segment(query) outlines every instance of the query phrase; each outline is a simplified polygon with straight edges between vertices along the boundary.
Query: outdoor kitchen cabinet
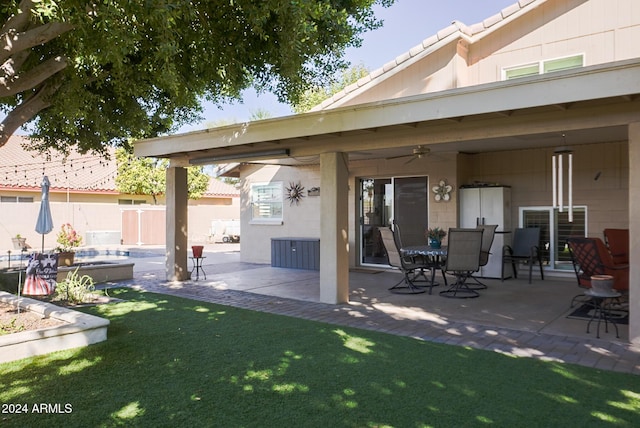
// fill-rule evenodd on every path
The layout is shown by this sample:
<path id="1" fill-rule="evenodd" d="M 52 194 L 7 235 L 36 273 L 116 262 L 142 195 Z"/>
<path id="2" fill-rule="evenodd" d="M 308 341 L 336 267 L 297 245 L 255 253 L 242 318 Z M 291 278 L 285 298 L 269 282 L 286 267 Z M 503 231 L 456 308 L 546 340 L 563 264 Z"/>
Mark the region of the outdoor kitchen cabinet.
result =
<path id="1" fill-rule="evenodd" d="M 502 247 L 511 243 L 511 188 L 503 186 L 483 186 L 481 187 L 463 187 L 459 189 L 459 210 L 460 228 L 474 228 L 481 224 L 498 226 L 491 249 L 488 263 L 480 269 L 478 276 L 488 278 L 500 278 L 502 274 Z"/>

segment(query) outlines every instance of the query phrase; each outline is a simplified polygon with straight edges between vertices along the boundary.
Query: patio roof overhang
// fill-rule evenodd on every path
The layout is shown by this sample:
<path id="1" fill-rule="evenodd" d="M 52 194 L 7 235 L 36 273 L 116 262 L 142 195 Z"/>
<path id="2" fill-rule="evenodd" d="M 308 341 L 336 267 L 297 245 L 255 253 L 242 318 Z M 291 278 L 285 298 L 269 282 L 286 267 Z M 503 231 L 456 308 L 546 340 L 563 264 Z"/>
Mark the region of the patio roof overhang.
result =
<path id="1" fill-rule="evenodd" d="M 296 163 L 295 158 L 337 151 L 350 153 L 351 158 L 380 158 L 398 154 L 400 149 L 420 144 L 429 146 L 433 151 L 476 152 L 575 144 L 627 140 L 627 124 L 640 121 L 640 58 L 531 77 L 504 81 L 373 103 L 239 124 L 144 140 L 135 143 L 135 155 L 168 158 L 176 165 L 201 164 L 212 158 L 211 163 L 224 163 L 283 157 L 282 163 Z M 215 162 L 216 158 L 223 158 L 225 162 Z"/>

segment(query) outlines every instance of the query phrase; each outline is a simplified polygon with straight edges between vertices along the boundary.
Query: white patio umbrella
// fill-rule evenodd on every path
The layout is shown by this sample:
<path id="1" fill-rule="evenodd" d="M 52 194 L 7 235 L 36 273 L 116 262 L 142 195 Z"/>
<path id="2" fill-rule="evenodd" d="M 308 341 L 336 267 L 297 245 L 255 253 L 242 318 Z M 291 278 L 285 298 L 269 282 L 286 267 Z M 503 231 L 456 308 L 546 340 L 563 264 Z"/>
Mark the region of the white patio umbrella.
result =
<path id="1" fill-rule="evenodd" d="M 52 219 L 49 201 L 49 191 L 50 183 L 47 176 L 43 176 L 41 184 L 41 202 L 40 209 L 35 228 L 36 232 L 42 235 L 42 252 L 44 252 L 44 235 L 47 234 L 53 230 L 53 221 Z"/>

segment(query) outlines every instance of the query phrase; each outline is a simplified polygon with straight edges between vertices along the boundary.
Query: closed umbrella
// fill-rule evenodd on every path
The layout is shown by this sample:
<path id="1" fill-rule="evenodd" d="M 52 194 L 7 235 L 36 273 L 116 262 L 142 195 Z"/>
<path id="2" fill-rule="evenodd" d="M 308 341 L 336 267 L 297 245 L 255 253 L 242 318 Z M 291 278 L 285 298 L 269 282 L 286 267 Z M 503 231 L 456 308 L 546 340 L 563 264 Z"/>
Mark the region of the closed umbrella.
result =
<path id="1" fill-rule="evenodd" d="M 53 221 L 52 219 L 49 201 L 49 191 L 50 183 L 47 176 L 44 176 L 41 184 L 41 202 L 40 209 L 35 229 L 36 232 L 42 235 L 42 252 L 44 252 L 44 235 L 47 234 L 53 230 Z"/>

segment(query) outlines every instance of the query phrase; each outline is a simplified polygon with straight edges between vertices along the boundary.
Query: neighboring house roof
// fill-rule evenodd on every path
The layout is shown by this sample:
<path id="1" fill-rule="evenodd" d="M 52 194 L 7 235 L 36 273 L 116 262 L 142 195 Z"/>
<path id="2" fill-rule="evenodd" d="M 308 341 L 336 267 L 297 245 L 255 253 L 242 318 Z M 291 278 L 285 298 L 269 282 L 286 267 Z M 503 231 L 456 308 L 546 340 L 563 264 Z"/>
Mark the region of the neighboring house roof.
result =
<path id="1" fill-rule="evenodd" d="M 28 138 L 14 134 L 0 150 L 0 189 L 24 191 L 39 191 L 43 175 L 47 175 L 51 184 L 50 191 L 66 191 L 86 193 L 119 194 L 116 187 L 115 180 L 117 173 L 117 167 L 115 157 L 115 149 L 108 147 L 109 159 L 99 155 L 83 154 L 72 152 L 66 158 L 59 154 L 47 159 L 46 155 L 26 150 L 23 146 L 28 142 Z M 204 195 L 210 197 L 238 197 L 241 192 L 233 186 L 215 179 L 211 179 L 207 190 Z"/>
<path id="2" fill-rule="evenodd" d="M 418 45 L 362 78 L 332 96 L 310 110 L 317 111 L 339 107 L 352 98 L 368 90 L 373 86 L 387 79 L 423 58 L 439 48 L 456 40 L 463 39 L 471 44 L 485 37 L 501 27 L 508 22 L 537 7 L 548 0 L 521 0 L 511 6 L 504 8 L 501 12 L 469 27 L 460 21 L 455 20 L 448 26 L 444 28 Z"/>

